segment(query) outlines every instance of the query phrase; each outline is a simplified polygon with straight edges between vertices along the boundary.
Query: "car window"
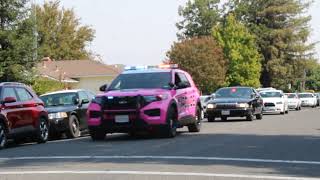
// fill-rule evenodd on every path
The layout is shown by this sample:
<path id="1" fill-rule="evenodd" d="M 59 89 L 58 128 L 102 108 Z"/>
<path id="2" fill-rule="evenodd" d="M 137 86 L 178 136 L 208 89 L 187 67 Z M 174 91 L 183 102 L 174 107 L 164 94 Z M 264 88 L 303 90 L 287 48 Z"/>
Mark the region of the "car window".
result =
<path id="1" fill-rule="evenodd" d="M 33 98 L 31 94 L 24 88 L 15 88 L 16 90 L 16 92 L 18 96 L 20 101 L 27 101 L 32 99 Z"/>
<path id="2" fill-rule="evenodd" d="M 188 84 L 188 87 L 190 87 L 190 83 L 188 79 L 184 73 L 178 73 L 179 78 L 180 76 L 181 81 Z"/>
<path id="3" fill-rule="evenodd" d="M 3 100 L 8 97 L 13 97 L 17 99 L 18 99 L 15 92 L 14 88 L 8 87 L 7 87 L 3 89 L 2 97 L 2 101 Z"/>
<path id="4" fill-rule="evenodd" d="M 55 106 L 65 106 L 74 105 L 78 103 L 78 97 L 77 93 L 60 93 L 56 94 L 53 94 L 42 96 L 40 98 L 45 104 L 46 107 Z"/>
<path id="5" fill-rule="evenodd" d="M 89 100 L 89 98 L 87 94 L 83 91 L 80 91 L 79 94 L 79 99 L 81 100 L 85 99 Z"/>
<path id="6" fill-rule="evenodd" d="M 222 98 L 251 98 L 252 92 L 253 91 L 249 88 L 220 88 L 216 93 L 216 97 L 217 99 Z"/>
<path id="7" fill-rule="evenodd" d="M 86 91 L 87 94 L 89 98 L 89 100 L 92 100 L 95 96 L 95 94 L 89 91 Z"/>

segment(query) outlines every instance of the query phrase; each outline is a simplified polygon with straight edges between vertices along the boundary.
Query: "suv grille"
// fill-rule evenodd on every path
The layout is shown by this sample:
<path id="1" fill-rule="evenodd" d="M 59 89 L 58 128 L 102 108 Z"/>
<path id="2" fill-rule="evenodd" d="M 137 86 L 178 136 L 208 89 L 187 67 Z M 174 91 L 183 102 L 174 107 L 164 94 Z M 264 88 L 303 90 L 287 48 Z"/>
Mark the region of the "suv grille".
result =
<path id="1" fill-rule="evenodd" d="M 264 106 L 267 107 L 274 107 L 276 105 L 273 103 L 264 103 Z"/>
<path id="2" fill-rule="evenodd" d="M 121 110 L 136 109 L 138 104 L 138 100 L 137 96 L 125 96 L 121 97 L 113 97 L 113 99 L 107 99 L 104 105 L 106 110 Z"/>

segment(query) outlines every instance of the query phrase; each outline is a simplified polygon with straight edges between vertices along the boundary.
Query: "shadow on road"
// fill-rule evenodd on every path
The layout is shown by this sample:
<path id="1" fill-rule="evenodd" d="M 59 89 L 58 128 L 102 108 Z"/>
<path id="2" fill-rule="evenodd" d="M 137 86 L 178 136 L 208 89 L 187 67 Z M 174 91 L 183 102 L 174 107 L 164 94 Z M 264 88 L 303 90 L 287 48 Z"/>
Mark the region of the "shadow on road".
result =
<path id="1" fill-rule="evenodd" d="M 0 151 L 0 157 L 33 156 L 33 157 L 44 156 L 112 156 L 118 155 L 123 156 L 173 156 L 208 157 L 237 158 L 284 160 L 315 161 L 320 161 L 320 136 L 314 136 L 263 135 L 241 134 L 192 134 L 181 132 L 175 139 L 167 139 L 144 136 L 133 137 L 126 135 L 111 135 L 107 137 L 105 141 L 95 142 L 88 138 L 67 142 L 56 142 L 43 145 L 23 146 L 23 147 L 7 149 Z M 84 163 L 102 163 L 129 164 L 133 166 L 136 164 L 158 164 L 181 165 L 206 166 L 219 166 L 223 165 L 232 169 L 234 167 L 241 167 L 257 169 L 263 168 L 272 169 L 271 173 L 276 173 L 285 175 L 306 176 L 320 177 L 320 165 L 293 164 L 248 162 L 221 161 L 215 160 L 149 159 L 54 159 L 32 160 L 16 160 L 0 161 L 0 168 L 16 168 L 36 166 L 55 166 L 60 163 L 73 163 L 77 164 Z"/>

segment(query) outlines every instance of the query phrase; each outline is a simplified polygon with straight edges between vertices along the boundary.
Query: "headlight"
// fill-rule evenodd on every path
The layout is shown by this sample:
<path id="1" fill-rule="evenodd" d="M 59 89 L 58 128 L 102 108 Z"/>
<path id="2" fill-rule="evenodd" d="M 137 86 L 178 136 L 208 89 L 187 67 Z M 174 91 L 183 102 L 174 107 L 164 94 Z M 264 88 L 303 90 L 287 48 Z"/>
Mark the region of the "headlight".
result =
<path id="1" fill-rule="evenodd" d="M 282 102 L 278 102 L 275 104 L 284 104 Z"/>
<path id="2" fill-rule="evenodd" d="M 168 95 L 164 94 L 165 95 L 157 95 L 143 96 L 144 100 L 148 103 L 155 102 L 156 101 L 160 101 L 168 99 Z"/>
<path id="3" fill-rule="evenodd" d="M 48 114 L 48 118 L 51 119 L 61 119 L 69 117 L 68 116 L 66 112 L 58 112 L 56 113 L 52 113 Z"/>
<path id="4" fill-rule="evenodd" d="M 245 103 L 241 103 L 237 104 L 237 107 L 242 108 L 249 108 L 250 107 L 249 104 Z"/>
<path id="5" fill-rule="evenodd" d="M 216 104 L 208 104 L 207 107 L 207 109 L 212 109 L 216 108 Z"/>

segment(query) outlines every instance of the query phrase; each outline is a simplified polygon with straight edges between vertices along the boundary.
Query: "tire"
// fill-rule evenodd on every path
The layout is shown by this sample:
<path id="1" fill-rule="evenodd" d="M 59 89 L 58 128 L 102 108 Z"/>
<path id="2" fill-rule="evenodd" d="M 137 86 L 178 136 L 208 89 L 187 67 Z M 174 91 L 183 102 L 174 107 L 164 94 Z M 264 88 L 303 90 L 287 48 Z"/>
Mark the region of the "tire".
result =
<path id="1" fill-rule="evenodd" d="M 68 129 L 66 133 L 66 135 L 67 137 L 72 139 L 75 138 L 80 137 L 81 133 L 80 128 L 80 124 L 78 119 L 75 115 L 71 115 L 71 117 L 69 119 L 68 125 Z"/>
<path id="2" fill-rule="evenodd" d="M 195 122 L 192 124 L 188 125 L 188 128 L 189 132 L 200 132 L 202 121 L 202 111 L 200 107 L 198 105 L 196 111 L 196 115 Z"/>
<path id="3" fill-rule="evenodd" d="M 286 109 L 285 114 L 288 114 L 289 112 L 289 110 L 287 110 Z"/>
<path id="4" fill-rule="evenodd" d="M 256 119 L 258 120 L 262 120 L 263 116 L 263 115 L 262 111 L 261 113 L 256 115 Z"/>
<path id="5" fill-rule="evenodd" d="M 208 116 L 208 122 L 214 122 L 215 121 L 215 117 L 213 116 Z"/>
<path id="6" fill-rule="evenodd" d="M 223 121 L 227 121 L 227 116 L 221 116 L 221 120 Z"/>
<path id="7" fill-rule="evenodd" d="M 48 141 L 49 133 L 49 127 L 47 119 L 42 117 L 41 119 L 40 117 L 39 124 L 37 130 L 35 139 L 37 143 L 46 143 Z"/>
<path id="8" fill-rule="evenodd" d="M 5 148 L 7 144 L 8 138 L 7 140 L 7 135 L 4 124 L 0 122 L 0 150 Z"/>
<path id="9" fill-rule="evenodd" d="M 251 112 L 246 116 L 246 120 L 249 121 L 253 121 L 254 117 L 253 118 L 253 113 Z"/>
<path id="10" fill-rule="evenodd" d="M 171 138 L 175 137 L 177 133 L 176 120 L 176 113 L 173 107 L 170 107 L 167 114 L 167 118 L 166 121 L 167 123 L 164 128 L 163 133 L 162 133 L 165 138 Z"/>
<path id="11" fill-rule="evenodd" d="M 99 128 L 96 129 L 92 130 L 94 129 L 89 130 L 89 134 L 90 134 L 92 140 L 95 141 L 100 141 L 104 140 L 106 136 L 106 132 Z"/>

